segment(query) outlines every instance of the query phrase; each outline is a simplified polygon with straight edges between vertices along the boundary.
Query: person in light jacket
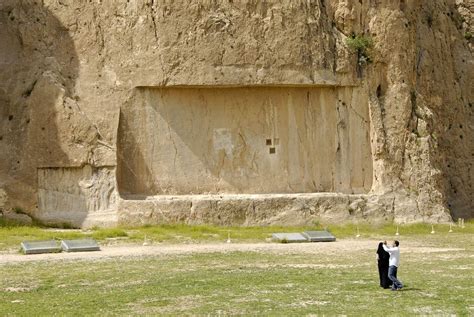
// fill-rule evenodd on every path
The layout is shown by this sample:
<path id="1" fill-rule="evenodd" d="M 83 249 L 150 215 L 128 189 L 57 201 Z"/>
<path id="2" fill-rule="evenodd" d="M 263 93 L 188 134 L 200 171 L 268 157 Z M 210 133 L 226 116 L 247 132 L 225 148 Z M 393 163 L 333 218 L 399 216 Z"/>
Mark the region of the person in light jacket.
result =
<path id="1" fill-rule="evenodd" d="M 392 291 L 394 291 L 399 290 L 403 288 L 403 284 L 399 281 L 397 277 L 397 273 L 400 262 L 400 256 L 399 241 L 395 240 L 393 243 L 392 247 L 388 247 L 386 241 L 384 242 L 383 249 L 390 254 L 389 263 L 388 277 L 392 282 Z"/>

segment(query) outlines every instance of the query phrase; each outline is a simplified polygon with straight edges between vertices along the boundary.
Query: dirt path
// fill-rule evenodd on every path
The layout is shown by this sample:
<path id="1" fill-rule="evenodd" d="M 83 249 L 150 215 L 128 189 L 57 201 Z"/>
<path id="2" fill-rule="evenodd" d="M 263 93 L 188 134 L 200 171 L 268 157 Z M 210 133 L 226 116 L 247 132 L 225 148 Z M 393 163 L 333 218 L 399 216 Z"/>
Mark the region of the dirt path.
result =
<path id="1" fill-rule="evenodd" d="M 310 254 L 314 253 L 328 255 L 343 252 L 348 252 L 374 250 L 375 251 L 378 241 L 370 240 L 350 239 L 327 243 L 297 243 L 289 244 L 267 243 L 255 243 L 249 244 L 241 243 L 187 244 L 157 244 L 149 246 L 131 245 L 107 246 L 101 246 L 102 251 L 96 252 L 64 253 L 29 255 L 24 255 L 16 253 L 0 254 L 0 265 L 24 262 L 41 261 L 76 260 L 93 260 L 120 257 L 134 257 L 175 255 L 204 253 L 249 252 L 287 253 Z M 403 250 L 407 253 L 413 252 L 424 253 L 456 251 L 463 251 L 463 249 L 447 248 L 436 248 L 419 246 L 413 243 L 409 243 L 404 246 Z"/>

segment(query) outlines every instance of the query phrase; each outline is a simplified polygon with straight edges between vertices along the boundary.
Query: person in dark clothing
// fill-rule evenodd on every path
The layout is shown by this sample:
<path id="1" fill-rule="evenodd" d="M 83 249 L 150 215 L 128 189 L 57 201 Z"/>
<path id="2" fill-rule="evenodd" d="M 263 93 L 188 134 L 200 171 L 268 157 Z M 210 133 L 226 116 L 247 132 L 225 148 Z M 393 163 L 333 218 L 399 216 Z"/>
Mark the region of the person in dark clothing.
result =
<path id="1" fill-rule="evenodd" d="M 380 283 L 380 287 L 383 287 L 384 289 L 388 289 L 392 283 L 388 277 L 389 263 L 389 257 L 390 257 L 389 253 L 384 250 L 382 241 L 381 243 L 380 241 L 377 251 L 377 258 L 379 275 Z"/>

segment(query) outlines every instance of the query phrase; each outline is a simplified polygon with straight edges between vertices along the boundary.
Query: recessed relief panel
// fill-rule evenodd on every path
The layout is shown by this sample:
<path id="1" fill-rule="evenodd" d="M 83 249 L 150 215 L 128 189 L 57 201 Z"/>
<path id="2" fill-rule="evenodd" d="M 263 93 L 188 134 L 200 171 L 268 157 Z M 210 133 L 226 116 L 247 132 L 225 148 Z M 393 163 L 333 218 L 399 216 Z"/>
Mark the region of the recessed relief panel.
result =
<path id="1" fill-rule="evenodd" d="M 115 172 L 113 167 L 92 167 L 88 165 L 82 167 L 64 167 L 38 168 L 38 208 L 43 221 L 64 221 L 80 226 L 90 214 L 98 214 L 114 210 L 116 202 L 116 186 L 114 176 Z"/>
<path id="2" fill-rule="evenodd" d="M 119 191 L 124 195 L 171 195 L 245 193 L 251 194 L 270 193 L 328 192 L 363 193 L 370 189 L 372 180 L 372 163 L 369 139 L 369 123 L 367 103 L 353 103 L 352 88 L 274 88 L 256 87 L 252 88 L 139 88 L 133 100 L 121 109 L 118 142 L 118 177 Z"/>

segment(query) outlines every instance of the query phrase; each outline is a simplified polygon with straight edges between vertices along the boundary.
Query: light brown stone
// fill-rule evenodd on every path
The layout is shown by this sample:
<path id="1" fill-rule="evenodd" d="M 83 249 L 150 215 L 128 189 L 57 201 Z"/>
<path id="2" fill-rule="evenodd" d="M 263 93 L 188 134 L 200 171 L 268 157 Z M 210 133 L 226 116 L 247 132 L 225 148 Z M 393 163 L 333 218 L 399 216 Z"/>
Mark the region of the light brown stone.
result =
<path id="1" fill-rule="evenodd" d="M 31 217 L 25 214 L 12 211 L 6 211 L 4 212 L 0 212 L 0 219 L 3 219 L 9 222 L 18 223 L 16 224 L 30 225 L 34 222 L 33 221 Z"/>
<path id="2" fill-rule="evenodd" d="M 357 98 L 358 92 L 352 88 L 263 88 L 139 89 L 136 102 L 122 109 L 119 127 L 118 150 L 118 185 L 122 194 L 145 195 L 179 194 L 280 193 L 325 192 L 362 193 L 370 191 L 372 180 L 372 162 L 369 135 L 368 106 Z"/>
<path id="3" fill-rule="evenodd" d="M 474 209 L 474 177 L 473 42 L 473 4 L 466 0 L 384 0 L 206 1 L 166 1 L 4 0 L 0 2 L 0 187 L 5 193 L 3 210 L 19 207 L 42 221 L 70 222 L 78 226 L 179 222 L 253 225 L 353 221 L 384 222 L 449 221 L 452 217 L 472 218 Z M 352 32 L 372 37 L 374 46 L 370 51 L 371 63 L 361 66 L 344 41 Z M 272 157 L 261 141 L 279 138 L 281 148 Z M 279 113 L 278 130 L 272 130 L 272 113 Z M 258 169 L 252 164 L 252 153 L 259 161 Z M 92 192 L 80 182 L 92 182 Z M 141 142 L 130 142 L 131 136 L 138 136 Z M 273 169 L 269 163 L 280 154 Z M 237 139 L 241 133 L 246 144 Z"/>

